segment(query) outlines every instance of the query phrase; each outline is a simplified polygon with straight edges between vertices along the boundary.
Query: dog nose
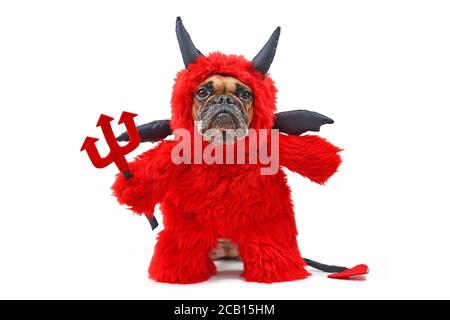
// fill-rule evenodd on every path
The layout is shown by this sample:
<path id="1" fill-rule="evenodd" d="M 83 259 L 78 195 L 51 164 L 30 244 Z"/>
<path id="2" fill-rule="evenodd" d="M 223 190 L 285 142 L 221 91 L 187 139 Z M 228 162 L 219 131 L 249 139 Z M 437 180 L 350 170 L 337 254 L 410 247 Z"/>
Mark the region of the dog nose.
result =
<path id="1" fill-rule="evenodd" d="M 214 103 L 217 104 L 234 104 L 234 102 L 233 98 L 227 95 L 220 95 L 214 98 Z"/>

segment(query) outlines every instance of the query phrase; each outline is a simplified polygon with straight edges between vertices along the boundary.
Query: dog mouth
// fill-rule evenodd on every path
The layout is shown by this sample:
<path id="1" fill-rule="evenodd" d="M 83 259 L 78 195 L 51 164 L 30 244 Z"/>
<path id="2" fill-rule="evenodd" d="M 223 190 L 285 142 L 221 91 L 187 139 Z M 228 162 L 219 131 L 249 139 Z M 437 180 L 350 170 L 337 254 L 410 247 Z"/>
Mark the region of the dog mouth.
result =
<path id="1" fill-rule="evenodd" d="M 224 131 L 229 130 L 238 129 L 239 125 L 239 121 L 236 116 L 232 113 L 225 111 L 224 112 L 220 112 L 212 118 L 210 128 L 212 129 L 216 129 Z"/>
<path id="2" fill-rule="evenodd" d="M 238 139 L 245 137 L 248 133 L 247 121 L 247 117 L 240 106 L 232 104 L 228 105 L 212 105 L 202 111 L 200 115 L 200 121 L 196 121 L 196 126 L 200 133 L 204 136 L 206 140 L 216 144 L 229 144 L 234 142 Z"/>

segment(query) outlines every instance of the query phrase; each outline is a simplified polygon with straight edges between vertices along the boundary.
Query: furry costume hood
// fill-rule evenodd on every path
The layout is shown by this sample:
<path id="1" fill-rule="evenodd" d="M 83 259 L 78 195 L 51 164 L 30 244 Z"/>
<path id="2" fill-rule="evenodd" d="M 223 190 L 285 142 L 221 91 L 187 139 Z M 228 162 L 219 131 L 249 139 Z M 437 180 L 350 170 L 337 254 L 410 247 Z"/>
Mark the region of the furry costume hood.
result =
<path id="1" fill-rule="evenodd" d="M 274 57 L 281 28 L 276 29 L 266 44 L 252 61 L 247 60 L 243 56 L 231 55 L 215 52 L 205 56 L 195 47 L 180 18 L 178 18 L 176 28 L 177 36 L 186 69 L 180 71 L 176 77 L 171 101 L 172 113 L 171 126 L 172 130 L 182 128 L 192 131 L 194 127 L 192 114 L 193 96 L 198 86 L 209 77 L 215 74 L 234 77 L 248 86 L 252 89 L 254 96 L 253 108 L 254 112 L 250 127 L 256 129 L 269 129 L 273 127 L 276 107 L 276 88 L 272 79 L 266 74 Z"/>
<path id="2" fill-rule="evenodd" d="M 274 113 L 276 109 L 276 94 L 277 90 L 272 79 L 268 75 L 264 75 L 253 67 L 252 62 L 246 60 L 243 56 L 227 55 L 219 52 L 215 52 L 207 56 L 202 56 L 198 57 L 195 63 L 190 64 L 187 69 L 181 70 L 177 75 L 173 89 L 172 99 L 171 103 L 172 107 L 172 115 L 171 124 L 172 130 L 179 128 L 193 130 L 192 106 L 194 94 L 198 86 L 209 77 L 215 74 L 230 76 L 234 77 L 250 87 L 254 94 L 254 114 L 249 128 L 260 129 L 269 129 L 273 127 L 274 121 Z"/>

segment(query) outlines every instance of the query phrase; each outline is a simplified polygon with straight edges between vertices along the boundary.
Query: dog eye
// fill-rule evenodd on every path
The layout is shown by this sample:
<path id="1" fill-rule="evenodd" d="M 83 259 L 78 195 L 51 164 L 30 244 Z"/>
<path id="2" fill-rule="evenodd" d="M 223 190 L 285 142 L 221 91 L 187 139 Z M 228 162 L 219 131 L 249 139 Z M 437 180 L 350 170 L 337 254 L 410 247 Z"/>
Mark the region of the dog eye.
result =
<path id="1" fill-rule="evenodd" d="M 252 96 L 252 93 L 251 92 L 246 90 L 247 91 L 243 91 L 241 95 L 241 98 L 245 100 L 249 100 Z"/>
<path id="2" fill-rule="evenodd" d="M 203 89 L 199 89 L 197 92 L 197 96 L 200 98 L 205 98 L 209 95 L 207 91 L 208 90 Z"/>

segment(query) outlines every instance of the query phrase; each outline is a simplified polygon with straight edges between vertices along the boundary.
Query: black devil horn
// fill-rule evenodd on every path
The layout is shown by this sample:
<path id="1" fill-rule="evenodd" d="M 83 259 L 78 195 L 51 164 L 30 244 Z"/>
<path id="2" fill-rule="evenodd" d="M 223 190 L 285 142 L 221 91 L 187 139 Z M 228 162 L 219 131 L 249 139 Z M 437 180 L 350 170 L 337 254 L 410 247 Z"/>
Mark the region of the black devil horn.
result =
<path id="1" fill-rule="evenodd" d="M 267 73 L 270 67 L 275 55 L 280 34 L 281 28 L 277 27 L 265 45 L 261 50 L 254 58 L 252 61 L 253 67 L 259 71 L 263 74 Z"/>
<path id="2" fill-rule="evenodd" d="M 184 63 L 186 68 L 192 63 L 200 56 L 204 55 L 197 49 L 193 43 L 189 34 L 186 30 L 184 26 L 180 17 L 177 17 L 176 22 L 176 33 L 179 44 L 180 49 Z"/>

